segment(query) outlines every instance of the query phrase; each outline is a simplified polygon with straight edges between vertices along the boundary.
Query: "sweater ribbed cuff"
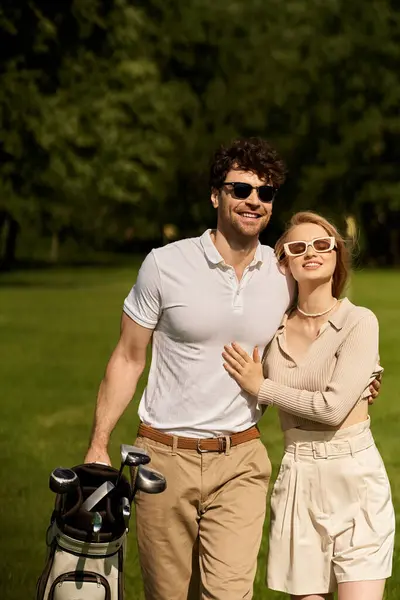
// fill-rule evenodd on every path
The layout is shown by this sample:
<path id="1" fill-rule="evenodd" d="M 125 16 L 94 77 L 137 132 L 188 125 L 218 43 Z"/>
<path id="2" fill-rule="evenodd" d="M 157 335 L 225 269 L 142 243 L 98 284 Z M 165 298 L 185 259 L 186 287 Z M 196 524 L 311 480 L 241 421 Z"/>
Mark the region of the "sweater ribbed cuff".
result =
<path id="1" fill-rule="evenodd" d="M 257 396 L 258 404 L 269 405 L 274 405 L 274 398 L 277 385 L 272 381 L 268 379 L 265 379 L 260 388 Z"/>

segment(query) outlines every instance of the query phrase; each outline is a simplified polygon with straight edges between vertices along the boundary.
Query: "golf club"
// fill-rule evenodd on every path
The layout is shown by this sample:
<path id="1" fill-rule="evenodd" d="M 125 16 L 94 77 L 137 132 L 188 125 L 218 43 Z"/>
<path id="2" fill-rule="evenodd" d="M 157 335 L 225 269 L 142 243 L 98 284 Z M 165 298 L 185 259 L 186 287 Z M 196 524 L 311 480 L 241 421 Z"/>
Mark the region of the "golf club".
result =
<path id="1" fill-rule="evenodd" d="M 129 528 L 129 522 L 131 515 L 131 509 L 128 498 L 123 496 L 120 500 L 120 511 L 124 521 L 126 530 L 130 529 Z"/>
<path id="2" fill-rule="evenodd" d="M 93 532 L 94 534 L 98 534 L 100 532 L 102 525 L 102 517 L 100 513 L 96 511 L 93 516 Z"/>
<path id="3" fill-rule="evenodd" d="M 51 473 L 49 479 L 49 486 L 51 490 L 55 493 L 63 495 L 62 506 L 62 513 L 66 512 L 65 511 L 65 507 L 66 497 L 69 492 L 78 488 L 80 483 L 77 475 L 72 469 L 61 467 L 56 467 Z"/>
<path id="4" fill-rule="evenodd" d="M 90 511 L 106 496 L 112 491 L 115 487 L 113 483 L 109 481 L 106 481 L 101 485 L 83 502 L 82 507 L 85 511 Z"/>
<path id="5" fill-rule="evenodd" d="M 49 487 L 53 492 L 63 494 L 68 492 L 75 488 L 79 486 L 79 480 L 77 475 L 72 469 L 61 467 L 57 467 L 51 472 L 49 480 Z"/>
<path id="6" fill-rule="evenodd" d="M 140 465 L 148 464 L 150 461 L 150 457 L 145 450 L 142 449 L 135 446 L 125 444 L 121 444 L 120 450 L 121 452 L 121 464 L 117 479 L 115 486 L 118 487 L 123 470 L 126 465 L 133 467 L 137 467 Z"/>
<path id="7" fill-rule="evenodd" d="M 151 469 L 139 465 L 137 473 L 135 484 L 135 488 L 134 493 L 138 490 L 151 494 L 162 493 L 166 488 L 166 480 L 164 476 L 160 473 Z"/>

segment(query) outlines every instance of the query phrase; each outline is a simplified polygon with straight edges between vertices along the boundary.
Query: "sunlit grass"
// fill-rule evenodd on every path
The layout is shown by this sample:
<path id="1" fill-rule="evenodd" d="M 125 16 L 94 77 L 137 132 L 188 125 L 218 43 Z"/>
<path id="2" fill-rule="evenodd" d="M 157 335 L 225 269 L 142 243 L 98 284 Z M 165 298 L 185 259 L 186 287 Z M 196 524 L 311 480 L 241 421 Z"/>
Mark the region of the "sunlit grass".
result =
<path id="1" fill-rule="evenodd" d="M 86 449 L 97 389 L 108 357 L 118 337 L 120 313 L 123 300 L 135 279 L 137 260 L 133 267 L 30 272 L 2 275 L 0 279 L 0 372 L 2 387 L 2 418 L 0 422 L 0 446 L 3 476 L 0 491 L 3 543 L 1 589 L 1 600 L 20 600 L 34 597 L 34 587 L 45 558 L 45 535 L 54 499 L 47 485 L 49 472 L 57 465 L 71 466 L 81 462 Z M 371 411 L 374 433 L 388 470 L 396 507 L 400 502 L 400 446 L 398 439 L 400 372 L 400 326 L 399 322 L 400 280 L 399 272 L 358 272 L 352 282 L 352 300 L 371 308 L 378 316 L 381 328 L 381 362 L 385 368 L 384 383 L 381 395 Z M 116 464 L 120 442 L 133 442 L 137 425 L 136 406 L 145 382 L 145 375 L 139 385 L 136 397 L 117 427 L 112 439 L 111 454 Z M 129 535 L 129 550 L 126 568 L 126 600 L 139 600 L 143 597 L 133 530 Z M 271 411 L 261 424 L 262 433 L 276 470 L 282 449 L 280 432 L 276 417 Z M 255 590 L 255 599 L 281 598 L 285 596 L 268 591 L 263 584 L 265 572 L 265 542 L 264 538 Z M 394 575 L 388 584 L 387 599 L 394 600 L 400 598 L 399 552 L 395 558 Z"/>

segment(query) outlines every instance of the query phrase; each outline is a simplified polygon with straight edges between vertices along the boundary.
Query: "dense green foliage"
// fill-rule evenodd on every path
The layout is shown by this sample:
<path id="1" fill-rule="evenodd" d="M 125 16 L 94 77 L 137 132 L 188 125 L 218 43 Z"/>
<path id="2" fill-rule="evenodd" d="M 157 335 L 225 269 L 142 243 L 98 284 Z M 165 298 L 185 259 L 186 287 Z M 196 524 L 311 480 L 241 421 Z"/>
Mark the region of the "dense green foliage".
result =
<path id="1" fill-rule="evenodd" d="M 275 229 L 297 208 L 317 209 L 341 220 L 352 214 L 363 232 L 362 245 L 365 257 L 383 265 L 400 262 L 400 180 L 398 175 L 400 116 L 399 111 L 400 7 L 391 0 L 372 2 L 337 0 L 217 0 L 136 0 L 31 0 L 23 3 L 5 0 L 0 9 L 0 30 L 2 37 L 0 88 L 0 125 L 2 133 L 0 172 L 0 255 L 6 253 L 6 239 L 28 231 L 52 239 L 52 256 L 56 260 L 60 241 L 72 238 L 97 248 L 143 239 L 162 240 L 164 224 L 175 224 L 181 237 L 201 230 L 212 223 L 207 186 L 208 159 L 217 145 L 238 136 L 261 135 L 275 143 L 289 165 L 289 177 L 276 208 Z"/>

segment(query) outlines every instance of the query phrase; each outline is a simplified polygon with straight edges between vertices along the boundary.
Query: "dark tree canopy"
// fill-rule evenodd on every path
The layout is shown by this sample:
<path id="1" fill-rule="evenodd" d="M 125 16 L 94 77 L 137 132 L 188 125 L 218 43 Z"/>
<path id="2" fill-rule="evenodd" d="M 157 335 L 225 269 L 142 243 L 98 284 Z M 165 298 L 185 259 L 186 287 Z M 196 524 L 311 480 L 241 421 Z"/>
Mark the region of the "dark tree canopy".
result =
<path id="1" fill-rule="evenodd" d="M 400 101 L 400 8 L 389 0 L 374 3 L 338 0 L 249 0 L 243 3 L 232 0 L 143 1 L 119 0 L 34 0 L 20 3 L 4 0 L 0 9 L 2 67 L 0 77 L 0 113 L 2 137 L 0 169 L 0 254 L 10 262 L 17 238 L 28 231 L 51 241 L 52 257 L 56 260 L 60 243 L 71 237 L 97 249 L 141 240 L 162 241 L 166 224 L 174 225 L 179 236 L 195 234 L 214 223 L 207 184 L 208 162 L 216 146 L 239 136 L 263 136 L 277 146 L 289 167 L 289 177 L 277 201 L 270 230 L 271 242 L 293 210 L 314 209 L 343 223 L 351 218 L 359 230 L 363 258 L 374 264 L 400 263 L 400 180 L 397 167 L 399 161 Z"/>

